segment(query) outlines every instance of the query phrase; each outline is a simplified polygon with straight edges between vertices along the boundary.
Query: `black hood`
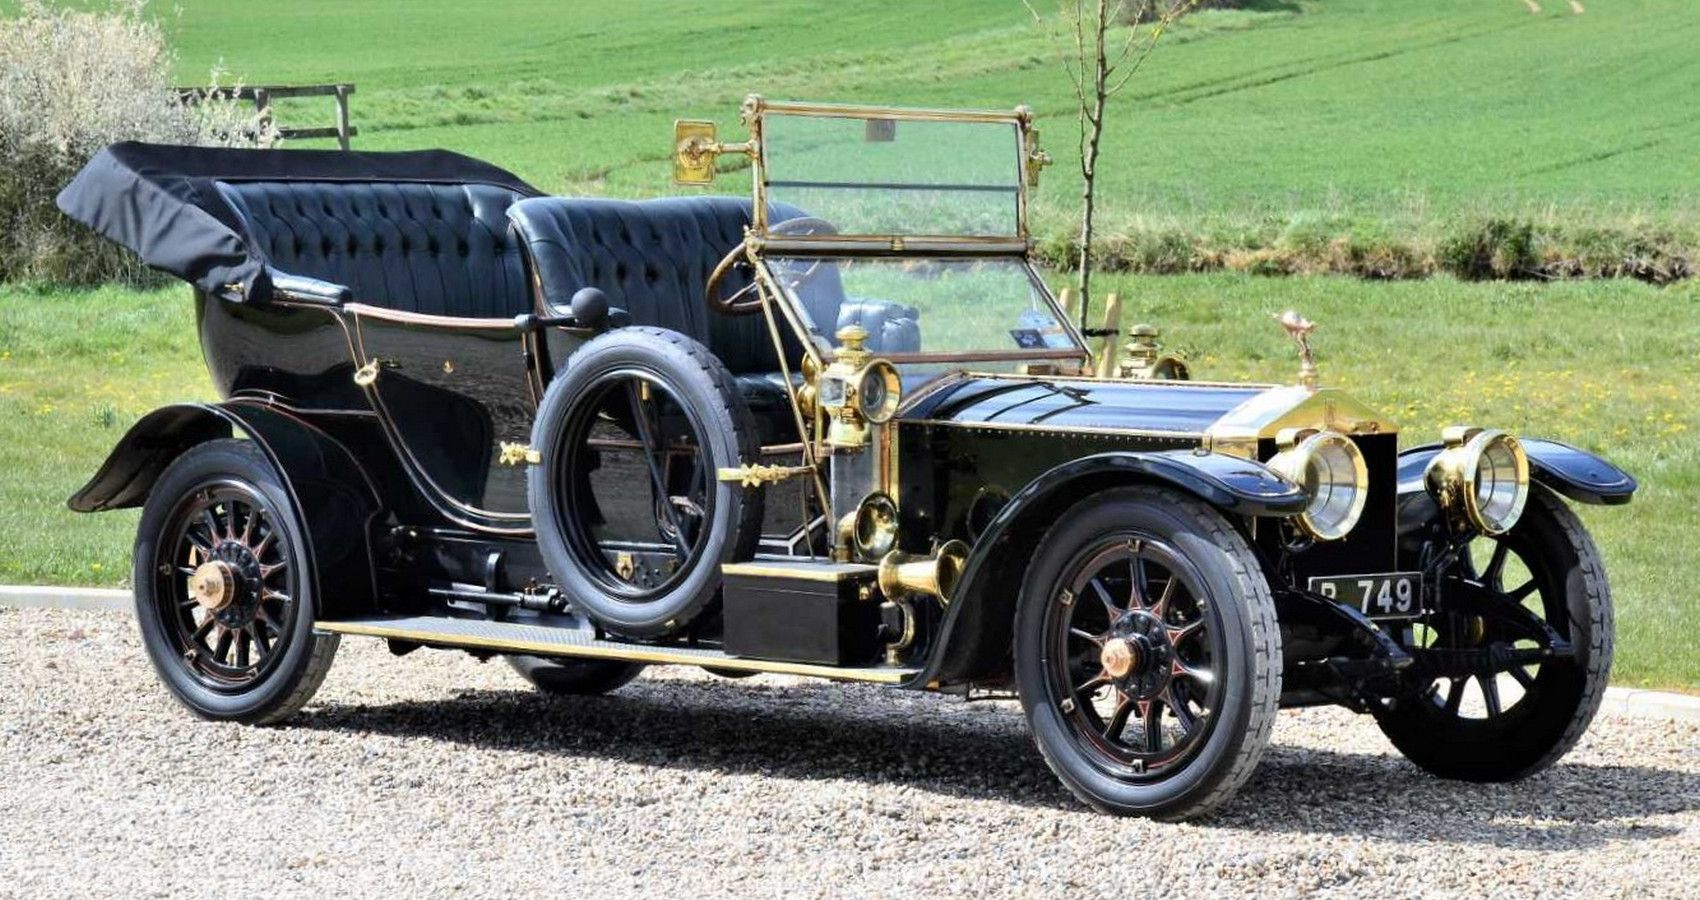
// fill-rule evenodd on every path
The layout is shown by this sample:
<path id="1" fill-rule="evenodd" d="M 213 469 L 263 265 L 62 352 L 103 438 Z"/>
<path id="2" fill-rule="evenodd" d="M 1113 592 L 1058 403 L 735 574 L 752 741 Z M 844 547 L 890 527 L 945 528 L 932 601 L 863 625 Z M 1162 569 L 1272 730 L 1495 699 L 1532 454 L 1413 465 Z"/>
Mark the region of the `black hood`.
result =
<path id="1" fill-rule="evenodd" d="M 1133 381 L 1071 380 L 1031 377 L 966 376 L 924 395 L 901 416 L 904 421 L 946 421 L 963 424 L 1016 426 L 1062 430 L 1109 430 L 1201 435 L 1230 411 L 1267 392 L 1267 385 L 1227 385 L 1169 381 Z"/>

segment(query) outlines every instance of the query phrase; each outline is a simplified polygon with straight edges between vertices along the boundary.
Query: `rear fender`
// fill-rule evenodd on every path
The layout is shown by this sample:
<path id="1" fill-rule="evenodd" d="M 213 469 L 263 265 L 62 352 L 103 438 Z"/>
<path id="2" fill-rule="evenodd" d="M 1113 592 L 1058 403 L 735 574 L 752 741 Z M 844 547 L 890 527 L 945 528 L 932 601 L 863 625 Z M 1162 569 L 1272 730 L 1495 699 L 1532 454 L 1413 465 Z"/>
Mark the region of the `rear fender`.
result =
<path id="1" fill-rule="evenodd" d="M 1258 462 L 1218 454 L 1178 450 L 1152 453 L 1118 452 L 1100 454 L 1065 463 L 1036 478 L 1006 502 L 975 542 L 925 668 L 905 685 L 913 688 L 970 681 L 997 673 L 1007 662 L 1019 584 L 1034 543 L 1067 508 L 1099 490 L 1129 484 L 1161 484 L 1189 493 L 1236 518 L 1290 517 L 1304 510 L 1309 498 L 1301 487 Z"/>
<path id="2" fill-rule="evenodd" d="M 256 443 L 279 474 L 309 539 L 308 567 L 319 585 L 337 585 L 335 598 L 318 589 L 322 615 L 372 609 L 377 595 L 370 528 L 384 509 L 368 476 L 341 444 L 298 416 L 268 403 L 238 400 L 214 404 L 178 404 L 158 409 L 139 420 L 120 440 L 93 478 L 67 501 L 74 511 L 91 512 L 142 506 L 162 471 L 183 453 L 199 444 L 241 433 Z"/>

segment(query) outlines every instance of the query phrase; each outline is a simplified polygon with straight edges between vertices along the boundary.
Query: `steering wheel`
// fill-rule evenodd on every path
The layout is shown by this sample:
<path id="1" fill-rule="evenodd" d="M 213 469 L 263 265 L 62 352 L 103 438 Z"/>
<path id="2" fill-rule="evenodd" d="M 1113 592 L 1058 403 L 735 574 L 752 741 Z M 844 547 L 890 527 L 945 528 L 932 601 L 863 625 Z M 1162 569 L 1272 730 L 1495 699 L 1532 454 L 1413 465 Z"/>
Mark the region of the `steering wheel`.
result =
<path id="1" fill-rule="evenodd" d="M 828 235 L 836 235 L 840 232 L 834 224 L 822 218 L 811 216 L 800 216 L 773 224 L 769 229 L 770 235 L 800 237 Z"/>
<path id="2" fill-rule="evenodd" d="M 805 237 L 838 235 L 839 231 L 834 224 L 822 218 L 811 216 L 800 216 L 774 224 L 769 230 L 770 235 L 784 237 Z M 816 277 L 825 264 L 826 260 L 816 259 L 799 273 L 793 275 L 788 269 L 786 274 L 791 276 L 790 288 L 796 290 Z"/>
<path id="3" fill-rule="evenodd" d="M 732 248 L 715 267 L 706 283 L 705 292 L 708 305 L 711 311 L 724 315 L 733 316 L 751 315 L 761 309 L 761 301 L 757 288 L 757 282 L 753 277 L 747 285 L 728 297 L 720 297 L 720 284 L 728 271 L 738 264 L 748 267 L 753 264 L 747 259 L 748 247 L 742 242 Z"/>
<path id="4" fill-rule="evenodd" d="M 706 284 L 705 293 L 710 310 L 723 315 L 736 316 L 753 314 L 761 309 L 761 300 L 757 294 L 755 281 L 729 296 L 722 297 L 719 290 L 722 280 L 733 267 L 740 264 L 749 265 L 746 245 L 738 244 L 716 266 Z M 831 222 L 817 217 L 803 216 L 777 223 L 769 228 L 769 234 L 777 236 L 837 235 L 839 230 Z M 823 265 L 823 261 L 815 260 L 799 274 L 792 278 L 789 287 L 794 290 L 813 279 Z"/>

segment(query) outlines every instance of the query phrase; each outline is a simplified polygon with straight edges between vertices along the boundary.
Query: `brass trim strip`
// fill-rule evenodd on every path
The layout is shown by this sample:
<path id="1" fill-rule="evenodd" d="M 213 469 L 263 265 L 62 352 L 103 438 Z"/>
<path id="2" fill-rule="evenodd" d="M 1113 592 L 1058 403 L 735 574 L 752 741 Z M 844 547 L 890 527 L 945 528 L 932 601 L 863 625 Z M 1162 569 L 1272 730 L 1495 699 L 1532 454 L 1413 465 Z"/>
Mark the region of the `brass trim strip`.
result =
<path id="1" fill-rule="evenodd" d="M 360 303 L 346 303 L 341 308 L 358 317 L 364 317 L 394 322 L 469 330 L 483 329 L 518 330 L 513 318 L 467 317 L 418 313 Z"/>
<path id="2" fill-rule="evenodd" d="M 767 256 L 812 256 L 819 255 L 892 257 L 897 258 L 931 254 L 938 255 L 966 254 L 978 256 L 993 256 L 1024 257 L 1028 249 L 1026 238 L 1019 235 L 989 235 L 985 236 L 916 234 L 835 234 L 811 237 L 805 236 L 763 237 L 762 253 Z"/>
<path id="3" fill-rule="evenodd" d="M 909 679 L 916 670 L 852 668 L 824 665 L 748 659 L 736 657 L 707 657 L 676 652 L 665 648 L 630 645 L 566 645 L 549 642 L 518 639 L 479 639 L 468 636 L 394 627 L 374 623 L 318 621 L 313 625 L 316 630 L 345 634 L 411 641 L 432 644 L 493 649 L 532 654 L 618 660 L 658 665 L 684 665 L 775 674 L 788 674 L 842 680 L 897 684 Z"/>
<path id="4" fill-rule="evenodd" d="M 761 577 L 782 577 L 821 582 L 839 582 L 860 576 L 871 576 L 877 574 L 877 567 L 870 564 L 850 564 L 838 563 L 809 566 L 805 565 L 789 565 L 780 561 L 757 561 L 721 564 L 722 575 L 741 575 Z"/>
<path id="5" fill-rule="evenodd" d="M 896 119 L 1021 124 L 1021 118 L 1017 110 L 963 109 L 946 109 L 770 100 L 762 98 L 760 112 L 807 116 L 821 116 L 859 118 L 889 118 Z"/>
<path id="6" fill-rule="evenodd" d="M 901 424 L 934 427 L 1051 433 L 1062 435 L 1093 435 L 1201 440 L 1205 433 L 1198 431 L 1171 431 L 1117 427 L 1062 425 L 1040 425 L 1025 423 L 982 422 L 967 420 L 933 419 L 903 419 Z"/>
<path id="7" fill-rule="evenodd" d="M 1000 372 L 966 371 L 963 376 L 979 379 L 1015 381 L 1028 381 L 1051 384 L 1060 383 L 1076 383 L 1092 386 L 1112 384 L 1168 390 L 1179 388 L 1227 388 L 1265 391 L 1285 386 L 1271 383 L 1194 380 L 1157 380 L 1130 378 L 1099 378 L 1095 376 L 1075 375 L 1041 376 Z"/>

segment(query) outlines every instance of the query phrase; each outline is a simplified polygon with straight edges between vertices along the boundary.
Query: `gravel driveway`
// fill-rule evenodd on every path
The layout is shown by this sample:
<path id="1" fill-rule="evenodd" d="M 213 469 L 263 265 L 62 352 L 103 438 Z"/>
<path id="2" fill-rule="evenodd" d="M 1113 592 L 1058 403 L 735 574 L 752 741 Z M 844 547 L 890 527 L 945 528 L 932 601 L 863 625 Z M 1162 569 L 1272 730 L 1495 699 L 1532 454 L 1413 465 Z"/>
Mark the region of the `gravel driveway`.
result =
<path id="1" fill-rule="evenodd" d="M 1147 895 L 1157 888 L 1193 894 L 1363 896 L 1696 896 L 1700 879 L 1700 727 L 1649 720 L 1605 718 L 1561 767 L 1518 786 L 1475 786 L 1437 781 L 1400 761 L 1370 722 L 1332 709 L 1284 714 L 1262 767 L 1236 799 L 1211 820 L 1177 826 L 1107 818 L 1083 810 L 1054 781 L 1029 743 L 1014 703 L 977 703 L 772 676 L 732 681 L 690 671 L 655 671 L 609 698 L 550 700 L 534 693 L 504 665 L 434 650 L 394 659 L 377 640 L 347 639 L 319 700 L 288 727 L 262 729 L 195 722 L 158 687 L 125 614 L 0 609 L 0 895 L 321 895 L 612 896 Z"/>

